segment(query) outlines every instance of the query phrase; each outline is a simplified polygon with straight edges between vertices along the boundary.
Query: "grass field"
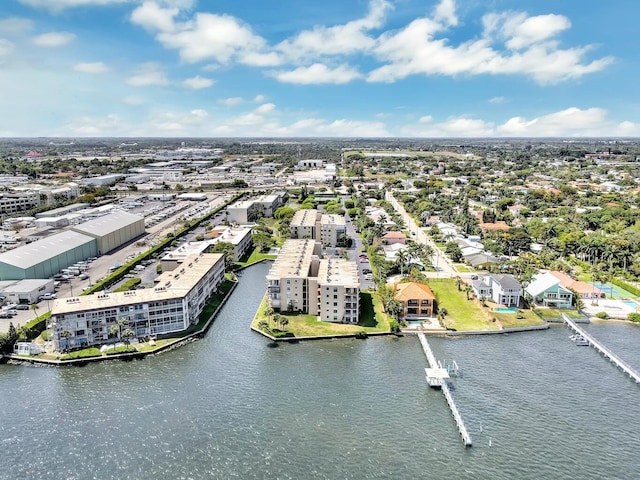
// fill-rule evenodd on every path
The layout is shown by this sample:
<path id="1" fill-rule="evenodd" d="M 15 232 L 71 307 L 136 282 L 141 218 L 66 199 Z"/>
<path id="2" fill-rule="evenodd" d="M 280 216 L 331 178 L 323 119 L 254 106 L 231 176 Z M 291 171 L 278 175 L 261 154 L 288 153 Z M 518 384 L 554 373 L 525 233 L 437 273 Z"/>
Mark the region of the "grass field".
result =
<path id="1" fill-rule="evenodd" d="M 495 317 L 503 328 L 512 328 L 542 325 L 546 323 L 531 310 L 520 310 L 519 314 L 525 318 L 519 319 L 517 313 L 509 313 L 491 312 L 493 317 Z"/>
<path id="2" fill-rule="evenodd" d="M 316 336 L 328 336 L 344 334 L 355 334 L 363 331 L 369 333 L 391 331 L 387 315 L 383 313 L 381 304 L 377 297 L 368 292 L 361 292 L 361 322 L 357 325 L 335 323 L 319 321 L 316 316 L 305 314 L 282 314 L 288 321 L 285 330 L 298 338 Z M 280 326 L 269 320 L 264 313 L 267 303 L 266 295 L 258 308 L 251 326 L 260 330 L 259 323 L 266 320 L 270 325 L 269 330 L 280 330 Z"/>
<path id="3" fill-rule="evenodd" d="M 243 262 L 235 262 L 242 267 L 246 267 L 252 265 L 261 261 L 265 259 L 273 260 L 278 256 L 274 255 L 270 255 L 265 253 L 260 252 L 260 248 L 255 248 L 247 260 Z"/>
<path id="4" fill-rule="evenodd" d="M 488 310 L 482 308 L 476 300 L 466 300 L 466 294 L 462 291 L 458 291 L 455 280 L 451 279 L 433 279 L 428 283 L 434 293 L 441 308 L 446 308 L 448 313 L 445 319 L 445 323 L 449 329 L 453 329 L 460 331 L 495 330 L 499 329 L 497 322 L 492 322 L 492 318 L 489 314 Z"/>
<path id="5" fill-rule="evenodd" d="M 577 319 L 584 318 L 584 315 L 576 310 L 559 309 L 551 308 L 538 308 L 537 311 L 543 318 L 554 319 L 560 319 L 562 314 L 567 314 L 571 318 Z"/>

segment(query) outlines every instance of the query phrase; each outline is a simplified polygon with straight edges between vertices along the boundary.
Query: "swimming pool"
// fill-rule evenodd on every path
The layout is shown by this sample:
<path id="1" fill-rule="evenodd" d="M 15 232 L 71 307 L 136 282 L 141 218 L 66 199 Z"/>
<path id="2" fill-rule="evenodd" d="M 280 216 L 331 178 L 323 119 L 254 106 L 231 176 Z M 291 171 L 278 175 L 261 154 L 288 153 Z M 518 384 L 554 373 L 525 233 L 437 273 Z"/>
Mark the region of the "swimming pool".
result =
<path id="1" fill-rule="evenodd" d="M 517 313 L 519 309 L 516 307 L 497 307 L 493 310 L 496 312 L 503 313 Z"/>
<path id="2" fill-rule="evenodd" d="M 640 305 L 635 301 L 633 300 L 622 300 L 623 303 L 635 309 L 636 308 Z"/>

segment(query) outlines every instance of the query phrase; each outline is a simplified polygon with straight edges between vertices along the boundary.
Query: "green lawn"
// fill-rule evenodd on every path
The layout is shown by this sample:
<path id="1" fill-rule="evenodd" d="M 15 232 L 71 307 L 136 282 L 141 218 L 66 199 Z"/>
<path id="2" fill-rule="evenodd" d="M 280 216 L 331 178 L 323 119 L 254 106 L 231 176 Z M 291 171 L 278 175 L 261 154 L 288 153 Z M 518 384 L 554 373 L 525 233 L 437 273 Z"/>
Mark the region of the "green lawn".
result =
<path id="1" fill-rule="evenodd" d="M 502 326 L 504 328 L 512 328 L 534 326 L 546 324 L 543 320 L 539 317 L 531 310 L 527 309 L 522 309 L 518 314 L 514 313 L 508 313 L 492 312 L 493 317 L 495 317 Z M 518 315 L 519 315 L 525 318 L 518 319 Z"/>
<path id="2" fill-rule="evenodd" d="M 458 263 L 454 265 L 456 270 L 459 272 L 471 272 L 475 270 L 463 264 Z"/>
<path id="3" fill-rule="evenodd" d="M 467 300 L 466 295 L 464 291 L 458 291 L 455 280 L 451 279 L 433 279 L 428 283 L 436 296 L 440 308 L 446 308 L 448 313 L 445 319 L 446 324 L 449 329 L 453 329 L 460 331 L 495 330 L 499 329 L 498 323 L 492 321 L 490 316 L 487 310 L 482 308 L 476 300 Z"/>
<path id="4" fill-rule="evenodd" d="M 383 313 L 381 303 L 378 297 L 368 292 L 361 292 L 361 322 L 357 325 L 326 322 L 319 321 L 316 316 L 305 314 L 282 314 L 289 322 L 285 330 L 298 338 L 314 336 L 327 336 L 345 334 L 353 334 L 364 331 L 369 333 L 376 332 L 389 332 L 390 328 L 387 315 Z M 268 301 L 265 295 L 252 322 L 252 327 L 260 330 L 259 323 L 264 320 L 268 321 L 264 313 Z M 281 327 L 270 321 L 270 329 L 278 331 Z"/>
<path id="5" fill-rule="evenodd" d="M 271 255 L 264 253 L 260 252 L 260 249 L 256 247 L 246 261 L 242 262 L 238 262 L 236 263 L 242 267 L 246 267 L 252 265 L 261 261 L 265 259 L 274 260 L 278 255 Z"/>
<path id="6" fill-rule="evenodd" d="M 551 308 L 538 308 L 537 311 L 543 318 L 556 319 L 561 319 L 562 313 L 567 314 L 570 318 L 577 319 L 584 318 L 584 315 L 576 310 L 561 309 Z"/>

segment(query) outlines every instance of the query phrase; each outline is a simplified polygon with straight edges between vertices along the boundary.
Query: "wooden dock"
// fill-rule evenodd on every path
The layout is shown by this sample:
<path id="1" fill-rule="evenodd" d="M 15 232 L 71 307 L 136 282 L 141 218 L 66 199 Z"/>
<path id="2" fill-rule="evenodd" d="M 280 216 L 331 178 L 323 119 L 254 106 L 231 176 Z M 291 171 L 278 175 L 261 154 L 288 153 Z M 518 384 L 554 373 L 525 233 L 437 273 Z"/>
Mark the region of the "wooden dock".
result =
<path id="1" fill-rule="evenodd" d="M 425 335 L 421 331 L 418 336 L 429 365 L 429 369 L 425 369 L 427 376 L 427 381 L 431 387 L 440 387 L 455 420 L 463 442 L 465 447 L 472 447 L 472 440 L 456 405 L 447 383 L 445 379 L 448 378 L 448 372 L 437 361 L 435 356 L 432 351 Z"/>
<path id="2" fill-rule="evenodd" d="M 592 347 L 606 358 L 620 370 L 626 374 L 637 383 L 640 383 L 640 374 L 634 369 L 621 359 L 608 348 L 594 338 L 581 328 L 570 318 L 566 314 L 562 314 L 562 317 L 565 323 L 575 332 L 583 338 Z"/>

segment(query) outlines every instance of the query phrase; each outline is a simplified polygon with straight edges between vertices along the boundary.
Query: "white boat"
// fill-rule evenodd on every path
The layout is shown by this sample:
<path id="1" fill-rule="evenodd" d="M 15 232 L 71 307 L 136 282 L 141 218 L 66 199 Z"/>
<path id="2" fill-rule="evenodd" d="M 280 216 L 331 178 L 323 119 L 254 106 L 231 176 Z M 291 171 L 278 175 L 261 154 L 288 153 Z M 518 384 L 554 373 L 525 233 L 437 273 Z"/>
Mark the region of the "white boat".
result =
<path id="1" fill-rule="evenodd" d="M 579 334 L 576 334 L 569 337 L 571 341 L 573 341 L 575 345 L 580 346 L 587 346 L 590 344 L 589 343 L 583 336 Z"/>

